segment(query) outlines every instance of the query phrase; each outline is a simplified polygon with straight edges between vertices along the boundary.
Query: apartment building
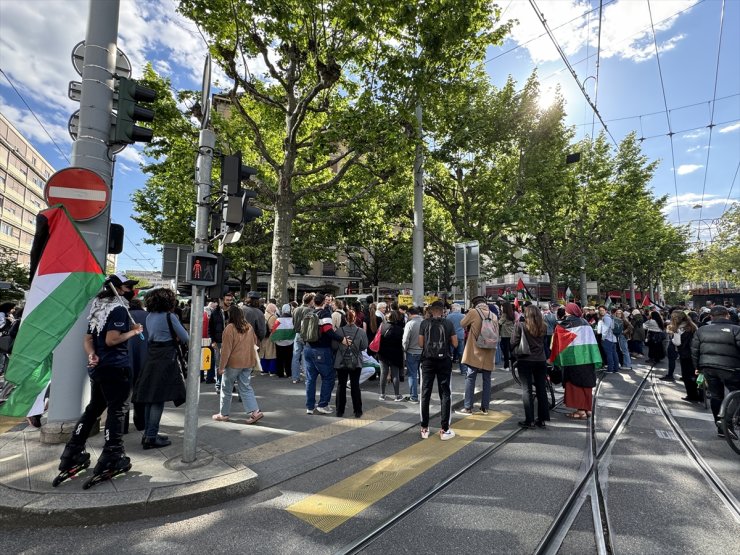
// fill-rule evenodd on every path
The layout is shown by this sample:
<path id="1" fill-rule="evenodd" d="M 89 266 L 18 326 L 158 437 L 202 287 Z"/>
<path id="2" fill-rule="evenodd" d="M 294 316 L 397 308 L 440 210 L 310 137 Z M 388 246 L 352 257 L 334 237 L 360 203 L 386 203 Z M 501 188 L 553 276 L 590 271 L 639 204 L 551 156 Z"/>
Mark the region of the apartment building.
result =
<path id="1" fill-rule="evenodd" d="M 55 171 L 51 166 L 2 113 L 0 113 L 0 248 L 15 255 L 17 262 L 22 265 L 30 265 L 30 252 L 35 230 L 35 218 L 38 212 L 47 207 L 43 197 L 43 192 L 46 181 Z"/>

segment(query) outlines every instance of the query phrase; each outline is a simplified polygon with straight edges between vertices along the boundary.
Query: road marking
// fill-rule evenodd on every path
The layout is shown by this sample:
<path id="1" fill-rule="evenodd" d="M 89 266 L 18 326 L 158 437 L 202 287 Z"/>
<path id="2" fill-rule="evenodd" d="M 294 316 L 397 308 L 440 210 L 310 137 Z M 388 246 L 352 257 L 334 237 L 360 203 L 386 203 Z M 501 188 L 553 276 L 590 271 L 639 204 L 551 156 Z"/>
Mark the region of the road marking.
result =
<path id="1" fill-rule="evenodd" d="M 331 423 L 303 432 L 292 434 L 236 453 L 228 457 L 228 462 L 237 462 L 247 465 L 254 465 L 317 443 L 322 441 L 374 423 L 398 412 L 398 409 L 392 409 L 382 406 L 378 406 L 364 413 L 362 418 L 343 418 L 339 419 L 331 418 Z M 320 419 L 325 417 L 318 415 L 309 416 L 305 418 Z"/>
<path id="2" fill-rule="evenodd" d="M 655 431 L 657 436 L 663 439 L 671 440 L 675 441 L 679 441 L 677 437 L 673 431 L 663 430 L 656 429 Z"/>
<path id="3" fill-rule="evenodd" d="M 287 507 L 287 511 L 322 531 L 327 533 L 371 506 L 378 501 L 458 451 L 493 428 L 511 417 L 511 413 L 492 411 L 488 416 L 473 415 L 458 421 L 454 427 L 457 436 L 449 441 L 443 442 L 433 435 L 426 441 L 421 440 L 413 445 L 321 491 Z"/>
<path id="4" fill-rule="evenodd" d="M 0 434 L 5 433 L 12 429 L 25 420 L 23 418 L 11 417 L 0 416 Z"/>

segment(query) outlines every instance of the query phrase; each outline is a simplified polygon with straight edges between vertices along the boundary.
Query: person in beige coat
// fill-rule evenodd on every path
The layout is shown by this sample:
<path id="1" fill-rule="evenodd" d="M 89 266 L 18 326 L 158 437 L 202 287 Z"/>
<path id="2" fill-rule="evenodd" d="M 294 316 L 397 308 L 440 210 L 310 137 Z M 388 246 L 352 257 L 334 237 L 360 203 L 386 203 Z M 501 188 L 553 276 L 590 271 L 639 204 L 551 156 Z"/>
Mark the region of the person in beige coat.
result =
<path id="1" fill-rule="evenodd" d="M 490 318 L 496 330 L 498 330 L 498 318 L 488 307 L 484 296 L 475 296 L 471 302 L 471 307 L 461 322 L 461 326 L 468 331 L 468 338 L 465 344 L 462 361 L 467 367 L 464 407 L 456 412 L 463 415 L 473 414 L 473 402 L 477 377 L 480 373 L 482 380 L 482 394 L 480 411 L 483 415 L 488 413 L 491 393 L 491 375 L 495 365 L 496 348 L 482 348 L 477 345 L 476 339 L 480 334 L 483 320 Z"/>
<path id="2" fill-rule="evenodd" d="M 270 335 L 277 319 L 277 306 L 270 302 L 265 308 L 265 312 L 264 316 L 266 325 L 266 333 L 260 344 L 260 361 L 262 369 L 262 375 L 268 375 L 271 377 L 277 377 L 277 355 L 275 343 L 270 339 Z"/>

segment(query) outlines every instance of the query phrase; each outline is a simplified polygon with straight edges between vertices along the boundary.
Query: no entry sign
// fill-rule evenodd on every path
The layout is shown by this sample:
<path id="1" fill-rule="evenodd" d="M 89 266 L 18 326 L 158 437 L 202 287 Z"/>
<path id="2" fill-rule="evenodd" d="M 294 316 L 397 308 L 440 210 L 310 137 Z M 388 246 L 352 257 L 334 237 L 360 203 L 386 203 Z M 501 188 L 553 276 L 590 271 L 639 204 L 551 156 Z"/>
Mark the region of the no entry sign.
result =
<path id="1" fill-rule="evenodd" d="M 110 190 L 108 186 L 100 176 L 91 170 L 72 167 L 60 170 L 51 176 L 45 185 L 44 197 L 49 205 L 62 204 L 68 211 L 73 219 L 77 221 L 87 221 L 100 215 L 108 206 L 110 199 Z"/>

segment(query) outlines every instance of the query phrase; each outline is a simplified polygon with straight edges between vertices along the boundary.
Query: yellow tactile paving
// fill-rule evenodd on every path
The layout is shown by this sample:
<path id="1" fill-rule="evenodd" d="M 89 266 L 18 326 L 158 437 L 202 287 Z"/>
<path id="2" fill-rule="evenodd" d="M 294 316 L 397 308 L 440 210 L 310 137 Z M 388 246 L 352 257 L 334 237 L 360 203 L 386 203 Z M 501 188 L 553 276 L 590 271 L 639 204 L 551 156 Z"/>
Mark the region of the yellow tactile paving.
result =
<path id="1" fill-rule="evenodd" d="M 453 428 L 457 435 L 450 441 L 440 441 L 438 435 L 432 435 L 428 440 L 423 440 L 322 491 L 308 497 L 286 508 L 289 512 L 326 533 L 358 514 L 395 490 L 420 475 L 510 417 L 511 413 L 491 412 L 488 416 L 473 415 L 456 422 Z"/>
<path id="2" fill-rule="evenodd" d="M 245 450 L 231 456 L 229 460 L 233 462 L 240 462 L 247 465 L 259 463 L 336 436 L 366 426 L 390 416 L 399 410 L 378 406 L 364 413 L 363 418 L 358 419 L 354 418 L 328 419 L 331 423 L 302 432 L 286 436 Z M 317 415 L 307 417 L 320 419 L 325 417 Z"/>
<path id="3" fill-rule="evenodd" d="M 9 431 L 20 423 L 24 421 L 24 418 L 10 417 L 0 416 L 0 434 Z"/>

